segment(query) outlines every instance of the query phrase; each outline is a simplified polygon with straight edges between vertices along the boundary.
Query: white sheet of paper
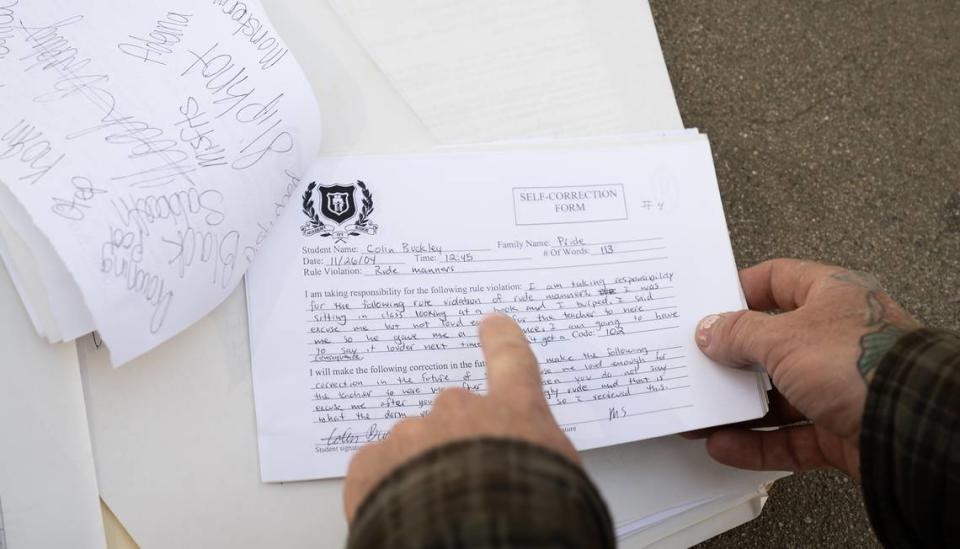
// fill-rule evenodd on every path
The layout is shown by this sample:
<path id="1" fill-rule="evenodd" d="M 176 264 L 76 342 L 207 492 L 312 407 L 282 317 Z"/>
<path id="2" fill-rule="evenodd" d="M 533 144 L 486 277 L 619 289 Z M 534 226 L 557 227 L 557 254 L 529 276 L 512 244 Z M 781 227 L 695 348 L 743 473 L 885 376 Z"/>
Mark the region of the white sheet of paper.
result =
<path id="1" fill-rule="evenodd" d="M 766 411 L 755 374 L 714 367 L 697 349 L 692 339 L 695 323 L 711 311 L 739 308 L 739 287 L 707 141 L 606 149 L 323 158 L 311 168 L 301 211 L 284 214 L 248 276 L 247 293 L 262 475 L 266 482 L 342 476 L 351 456 L 363 443 L 383 439 L 396 419 L 427 414 L 436 392 L 453 385 L 484 393 L 486 376 L 475 328 L 482 315 L 497 308 L 511 314 L 525 330 L 541 365 L 545 393 L 556 418 L 578 449 L 595 448 L 759 417 Z"/>
<path id="2" fill-rule="evenodd" d="M 662 129 L 681 126 L 676 105 L 649 8 L 645 1 L 531 0 L 524 1 L 418 0 L 404 3 L 385 0 L 328 0 L 425 125 L 441 143 L 467 143 L 511 138 L 591 136 L 633 132 L 639 128 Z"/>
<path id="3" fill-rule="evenodd" d="M 686 440 L 678 436 L 670 436 L 607 448 L 592 450 L 582 453 L 585 467 L 608 503 L 619 538 L 629 536 L 650 542 L 663 538 L 745 500 L 765 495 L 761 486 L 783 476 L 787 473 L 747 471 L 720 465 L 706 454 L 703 440 Z"/>
<path id="4" fill-rule="evenodd" d="M 348 530 L 342 513 L 340 483 L 261 484 L 258 474 L 256 436 L 250 375 L 245 308 L 242 287 L 223 304 L 184 333 L 121 369 L 110 368 L 108 354 L 87 337 L 77 343 L 81 356 L 102 497 L 138 544 L 144 547 L 211 548 L 315 547 L 341 546 Z"/>
<path id="5" fill-rule="evenodd" d="M 4 76 L 0 96 L 6 107 L 0 117 L 0 178 L 15 198 L 0 197 L 4 215 L 22 217 L 51 243 L 54 253 L 35 253 L 38 262 L 74 279 L 81 295 L 73 295 L 69 313 L 86 304 L 93 326 L 62 321 L 70 315 L 55 310 L 68 299 L 53 299 L 51 306 L 67 340 L 95 327 L 109 344 L 114 364 L 122 364 L 183 330 L 219 304 L 236 286 L 296 184 L 296 178 L 318 150 L 320 134 L 319 112 L 305 78 L 275 30 L 267 22 L 258 1 L 197 3 L 186 0 L 169 0 L 148 4 L 115 0 L 93 0 L 81 3 L 51 0 L 42 3 L 22 2 L 9 8 L 15 21 L 0 53 L 0 70 Z M 28 244 L 37 237 L 22 234 Z"/>
<path id="6" fill-rule="evenodd" d="M 104 548 L 105 541 L 91 446 L 76 351 L 74 344 L 50 345 L 34 332 L 5 269 L 0 265 L 0 345 L 7 357 L 0 359 L 0 516 L 0 541 L 5 536 L 8 548 L 49 547 Z"/>
<path id="7" fill-rule="evenodd" d="M 679 547 L 691 547 L 725 531 L 740 525 L 759 516 L 766 499 L 765 487 L 761 486 L 747 493 L 732 491 L 724 496 L 690 508 L 679 508 L 682 512 L 668 517 L 658 514 L 656 522 L 638 530 L 621 531 L 618 527 L 618 547 L 625 549 L 673 549 Z M 637 523 L 647 522 L 645 518 Z"/>

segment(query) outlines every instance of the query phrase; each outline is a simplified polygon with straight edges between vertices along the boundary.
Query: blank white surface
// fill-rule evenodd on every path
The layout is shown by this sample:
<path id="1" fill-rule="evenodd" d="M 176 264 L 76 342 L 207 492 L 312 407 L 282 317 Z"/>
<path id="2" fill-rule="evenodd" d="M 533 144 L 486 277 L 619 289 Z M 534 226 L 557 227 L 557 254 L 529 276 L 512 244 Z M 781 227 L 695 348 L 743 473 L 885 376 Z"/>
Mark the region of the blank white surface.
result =
<path id="1" fill-rule="evenodd" d="M 341 509 L 341 481 L 266 485 L 260 482 L 247 340 L 246 313 L 241 288 L 209 316 L 169 342 L 118 370 L 110 367 L 105 349 L 96 350 L 90 337 L 78 343 L 84 370 L 102 497 L 136 542 L 145 547 L 207 548 L 212 547 L 325 547 L 345 539 L 346 525 Z"/>
<path id="2" fill-rule="evenodd" d="M 7 547 L 11 549 L 30 548 L 103 548 L 105 541 L 91 447 L 75 346 L 71 344 L 50 345 L 36 334 L 22 306 L 6 270 L 0 266 L 0 406 L 0 496 Z"/>

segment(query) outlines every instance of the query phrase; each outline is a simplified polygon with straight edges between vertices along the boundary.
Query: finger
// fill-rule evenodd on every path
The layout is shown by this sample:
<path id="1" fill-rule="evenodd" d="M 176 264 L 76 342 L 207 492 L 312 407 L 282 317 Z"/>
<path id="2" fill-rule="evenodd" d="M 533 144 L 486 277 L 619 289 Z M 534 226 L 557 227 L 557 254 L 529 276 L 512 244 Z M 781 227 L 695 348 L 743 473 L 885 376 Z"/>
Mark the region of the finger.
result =
<path id="1" fill-rule="evenodd" d="M 768 369 L 774 368 L 776 364 L 768 364 L 771 352 L 785 337 L 780 326 L 782 319 L 763 313 L 746 310 L 709 316 L 700 321 L 696 330 L 696 341 L 702 352 L 714 361 L 727 366 L 761 365 Z"/>
<path id="2" fill-rule="evenodd" d="M 681 437 L 688 439 L 699 439 L 706 438 L 713 433 L 721 430 L 734 429 L 752 429 L 764 427 L 781 427 L 808 420 L 805 416 L 798 411 L 777 391 L 772 391 L 768 413 L 762 418 L 720 426 L 680 433 Z"/>
<path id="3" fill-rule="evenodd" d="M 787 311 L 796 309 L 804 304 L 814 283 L 838 271 L 838 268 L 814 262 L 791 259 L 772 259 L 740 271 L 740 279 L 749 308 L 760 311 L 779 309 Z"/>
<path id="4" fill-rule="evenodd" d="M 481 405 L 478 401 L 482 401 L 484 397 L 461 388 L 454 387 L 442 390 L 433 403 L 429 415 L 426 416 L 430 431 L 439 438 L 458 438 L 463 436 L 463 425 L 473 425 L 478 427 L 475 414 Z"/>
<path id="5" fill-rule="evenodd" d="M 717 462 L 734 467 L 752 470 L 803 471 L 825 467 L 830 465 L 822 451 L 813 424 L 783 428 L 771 431 L 762 431 L 739 429 L 724 429 L 711 434 L 707 440 L 707 451 Z"/>
<path id="6" fill-rule="evenodd" d="M 418 417 L 407 417 L 393 425 L 383 442 L 392 444 L 403 450 L 412 443 L 420 442 L 423 438 L 427 429 L 424 418 Z"/>
<path id="7" fill-rule="evenodd" d="M 525 334 L 512 318 L 502 313 L 494 313 L 485 317 L 479 327 L 479 337 L 487 368 L 487 394 L 491 397 L 516 396 L 544 400 L 538 363 L 530 348 Z"/>

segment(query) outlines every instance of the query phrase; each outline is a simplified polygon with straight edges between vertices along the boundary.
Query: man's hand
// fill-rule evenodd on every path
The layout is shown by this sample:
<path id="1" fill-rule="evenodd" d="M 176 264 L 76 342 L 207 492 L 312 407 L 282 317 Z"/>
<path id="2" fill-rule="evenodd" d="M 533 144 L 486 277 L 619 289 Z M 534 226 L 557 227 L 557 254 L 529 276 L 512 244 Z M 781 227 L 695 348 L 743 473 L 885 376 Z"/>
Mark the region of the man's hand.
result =
<path id="1" fill-rule="evenodd" d="M 872 276 L 835 267 L 795 260 L 775 259 L 741 271 L 740 278 L 750 310 L 710 316 L 701 321 L 696 334 L 697 343 L 707 356 L 726 366 L 762 365 L 770 374 L 778 393 L 772 401 L 770 414 L 758 422 L 707 430 L 707 450 L 719 462 L 740 468 L 766 470 L 805 470 L 827 466 L 838 467 L 859 480 L 859 456 L 858 441 L 868 385 L 876 366 L 902 333 L 921 327 L 886 294 Z M 789 425 L 807 420 L 808 424 L 784 427 L 774 431 L 755 431 L 749 427 Z M 774 316 L 765 311 L 788 311 Z"/>
<path id="2" fill-rule="evenodd" d="M 350 464 L 344 488 L 344 506 L 348 521 L 352 523 L 360 503 L 396 467 L 430 449 L 458 440 L 479 437 L 495 437 L 520 439 L 544 446 L 580 465 L 579 456 L 554 419 L 543 394 L 538 363 L 529 347 L 525 334 L 511 318 L 502 314 L 493 314 L 486 317 L 479 326 L 479 335 L 487 370 L 487 395 L 483 396 L 460 389 L 446 389 L 436 398 L 429 416 L 407 419 L 396 424 L 386 439 L 379 443 L 367 445 L 356 454 Z"/>

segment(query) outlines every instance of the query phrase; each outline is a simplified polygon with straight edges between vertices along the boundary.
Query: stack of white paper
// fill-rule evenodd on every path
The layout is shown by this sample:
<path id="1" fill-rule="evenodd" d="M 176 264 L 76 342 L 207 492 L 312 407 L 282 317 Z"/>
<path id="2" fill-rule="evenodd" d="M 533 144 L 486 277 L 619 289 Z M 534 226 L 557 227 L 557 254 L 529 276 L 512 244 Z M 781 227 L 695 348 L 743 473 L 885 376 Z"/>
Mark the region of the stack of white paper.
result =
<path id="1" fill-rule="evenodd" d="M 342 543 L 346 532 L 340 502 L 340 480 L 267 485 L 261 482 L 244 293 L 236 287 L 290 202 L 298 216 L 304 187 L 300 182 L 318 151 L 320 130 L 314 92 L 324 110 L 324 154 L 424 152 L 472 143 L 502 142 L 468 147 L 470 151 L 586 149 L 698 138 L 683 131 L 648 7 L 644 2 L 619 0 L 598 6 L 583 0 L 529 3 L 417 2 L 415 6 L 373 1 L 297 4 L 265 1 L 277 27 L 272 27 L 258 2 L 168 0 L 160 5 L 98 0 L 79 6 L 60 1 L 17 6 L 15 35 L 0 48 L 1 96 L 9 106 L 0 122 L 0 251 L 36 331 L 51 341 L 69 341 L 97 328 L 106 344 L 87 337 L 78 345 L 100 493 L 135 539 L 144 546 L 316 546 Z M 693 542 L 755 516 L 771 475 L 734 471 L 711 462 L 699 444 L 670 437 L 587 452 L 587 466 L 611 504 L 619 534 L 642 544 Z M 0 492 L 8 536 L 14 531 L 7 494 Z M 19 335 L 3 334 L 3 348 L 20 348 Z M 664 188 L 676 193 L 682 182 L 663 180 Z M 313 94 L 293 59 L 303 63 Z M 84 486 L 83 473 L 74 473 L 75 485 Z M 87 436 L 76 423 L 71 432 Z"/>
<path id="2" fill-rule="evenodd" d="M 487 377 L 475 330 L 483 315 L 495 309 L 511 315 L 525 331 L 540 364 L 547 404 L 579 451 L 758 418 L 766 413 L 765 390 L 754 372 L 717 367 L 699 352 L 692 338 L 697 321 L 711 312 L 740 308 L 741 296 L 706 137 L 696 134 L 632 145 L 322 158 L 310 168 L 301 211 L 290 209 L 281 216 L 246 281 L 262 477 L 269 482 L 344 476 L 350 458 L 363 443 L 381 440 L 400 418 L 427 415 L 437 392 L 452 386 L 485 393 Z"/>
<path id="3" fill-rule="evenodd" d="M 289 51 L 254 4 L 232 12 L 224 2 L 199 7 L 193 2 L 171 0 L 152 7 L 115 0 L 76 3 L 55 0 L 14 6 L 10 34 L 0 50 L 4 112 L 0 119 L 0 236 L 5 244 L 0 251 L 38 332 L 52 342 L 70 341 L 97 329 L 108 344 L 114 364 L 123 364 L 183 330 L 222 302 L 238 284 L 289 194 L 287 190 L 317 149 L 320 140 L 319 115 L 311 90 Z"/>

